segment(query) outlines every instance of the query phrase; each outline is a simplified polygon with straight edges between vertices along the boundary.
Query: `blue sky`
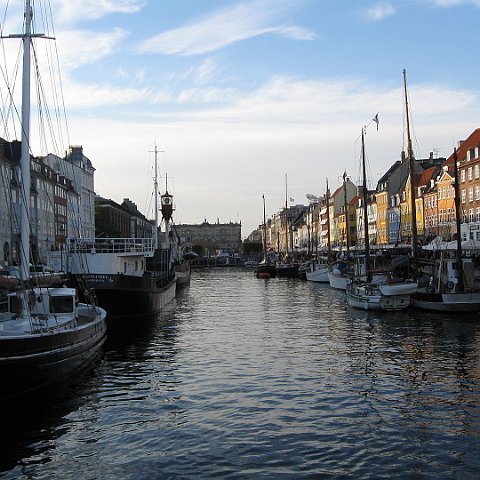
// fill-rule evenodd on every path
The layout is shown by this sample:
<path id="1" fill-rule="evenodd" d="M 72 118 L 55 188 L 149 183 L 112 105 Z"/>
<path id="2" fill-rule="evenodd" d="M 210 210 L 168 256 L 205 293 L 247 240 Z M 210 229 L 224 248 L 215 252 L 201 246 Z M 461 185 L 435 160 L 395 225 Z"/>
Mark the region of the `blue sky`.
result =
<path id="1" fill-rule="evenodd" d="M 120 202 L 127 196 L 150 216 L 151 202 L 153 151 L 156 142 L 161 176 L 167 172 L 176 203 L 175 223 L 186 223 L 242 221 L 244 237 L 263 220 L 262 194 L 266 194 L 267 216 L 285 205 L 284 177 L 288 175 L 288 194 L 298 203 L 307 203 L 305 194 L 323 195 L 326 176 L 334 189 L 346 169 L 354 182 L 359 182 L 359 134 L 378 111 L 380 122 L 378 133 L 372 124 L 367 128 L 367 153 L 372 186 L 400 155 L 405 146 L 402 70 L 406 68 L 416 157 L 428 157 L 430 150 L 448 158 L 456 144 L 479 126 L 479 64 L 477 55 L 480 0 L 243 0 L 51 0 L 68 122 L 68 144 L 81 144 L 96 168 L 96 189 L 99 194 Z M 3 33 L 18 33 L 18 12 L 23 2 L 10 0 Z"/>

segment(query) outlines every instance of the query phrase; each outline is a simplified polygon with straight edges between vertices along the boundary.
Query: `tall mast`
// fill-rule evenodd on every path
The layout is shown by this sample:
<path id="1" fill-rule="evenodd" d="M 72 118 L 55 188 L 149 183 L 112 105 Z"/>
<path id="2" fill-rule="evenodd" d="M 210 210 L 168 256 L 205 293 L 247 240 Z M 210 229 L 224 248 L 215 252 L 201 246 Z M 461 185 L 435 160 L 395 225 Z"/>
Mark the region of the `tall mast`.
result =
<path id="1" fill-rule="evenodd" d="M 460 207 L 459 185 L 458 176 L 458 160 L 457 151 L 454 147 L 454 187 L 455 195 L 454 199 L 455 203 L 455 211 L 457 234 L 457 244 L 456 255 L 457 271 L 458 281 L 457 288 L 459 292 L 464 292 L 463 267 L 462 255 L 461 238 L 461 230 Z"/>
<path id="2" fill-rule="evenodd" d="M 349 231 L 348 212 L 347 188 L 347 178 L 346 169 L 343 178 L 344 199 L 345 221 L 346 245 L 347 253 L 349 252 L 350 248 L 350 235 Z"/>
<path id="3" fill-rule="evenodd" d="M 332 257 L 331 252 L 330 230 L 330 215 L 329 217 L 330 209 L 330 194 L 328 182 L 328 177 L 326 180 L 326 196 L 327 228 L 327 261 L 330 262 Z"/>
<path id="4" fill-rule="evenodd" d="M 266 234 L 266 216 L 265 199 L 264 194 L 262 194 L 263 204 L 263 242 L 264 258 L 265 264 L 267 261 L 267 252 L 266 239 L 267 241 Z"/>
<path id="5" fill-rule="evenodd" d="M 31 24 L 33 15 L 33 11 L 30 5 L 30 0 L 26 0 L 25 7 L 25 31 L 23 37 L 23 66 L 22 89 L 22 122 L 21 153 L 20 168 L 21 182 L 20 217 L 21 219 L 20 232 L 22 255 L 20 268 L 22 279 L 27 280 L 29 276 L 30 244 L 30 226 L 29 222 L 30 194 L 31 183 L 30 172 L 29 140 L 30 136 L 30 61 L 31 33 Z"/>
<path id="6" fill-rule="evenodd" d="M 154 149 L 155 157 L 155 162 L 154 185 L 154 220 L 155 224 L 154 233 L 154 248 L 157 249 L 158 247 L 158 183 L 157 160 L 157 155 L 158 151 L 155 143 L 155 151 Z"/>
<path id="7" fill-rule="evenodd" d="M 365 131 L 364 133 L 365 128 L 362 128 L 362 159 L 363 181 L 363 202 L 364 224 L 365 246 L 365 262 L 367 277 L 367 282 L 371 282 L 372 278 L 371 270 L 370 265 L 370 250 L 369 241 L 368 218 L 368 210 L 367 206 L 368 196 L 366 176 L 365 146 L 365 139 L 364 141 Z"/>
<path id="8" fill-rule="evenodd" d="M 411 234 L 412 258 L 416 269 L 417 247 L 417 232 L 416 209 L 416 194 L 415 190 L 416 188 L 414 178 L 414 162 L 415 162 L 412 145 L 410 133 L 409 111 L 407 91 L 406 70 L 403 70 L 404 84 L 405 105 L 406 111 L 406 122 L 408 147 L 408 156 L 410 179 L 410 192 L 411 214 Z"/>
<path id="9" fill-rule="evenodd" d="M 289 249 L 289 239 L 288 218 L 288 199 L 287 178 L 287 174 L 285 174 L 285 202 L 286 230 L 286 254 L 288 257 Z"/>

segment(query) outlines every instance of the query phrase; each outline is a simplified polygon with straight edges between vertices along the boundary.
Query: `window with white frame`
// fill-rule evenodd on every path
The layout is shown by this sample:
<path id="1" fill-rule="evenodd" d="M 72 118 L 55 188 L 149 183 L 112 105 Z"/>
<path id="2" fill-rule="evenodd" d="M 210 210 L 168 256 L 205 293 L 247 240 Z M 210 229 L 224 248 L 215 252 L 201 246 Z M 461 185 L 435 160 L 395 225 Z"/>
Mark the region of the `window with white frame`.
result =
<path id="1" fill-rule="evenodd" d="M 468 180 L 472 180 L 473 176 L 473 171 L 471 166 L 469 167 L 468 168 Z"/>
<path id="2" fill-rule="evenodd" d="M 474 167 L 474 173 L 475 179 L 478 179 L 480 176 L 480 165 L 478 164 L 477 163 Z"/>
<path id="3" fill-rule="evenodd" d="M 473 209 L 469 209 L 469 221 L 470 223 L 474 221 L 474 209 L 472 208 Z"/>
<path id="4" fill-rule="evenodd" d="M 465 182 L 465 171 L 463 168 L 461 171 L 461 182 Z"/>
<path id="5" fill-rule="evenodd" d="M 473 187 L 470 187 L 468 191 L 468 196 L 469 202 L 472 202 L 474 198 L 473 191 Z"/>
<path id="6" fill-rule="evenodd" d="M 466 203 L 466 190 L 464 189 L 462 189 L 461 193 L 461 197 L 462 203 Z"/>
<path id="7" fill-rule="evenodd" d="M 476 210 L 476 216 L 475 220 L 476 222 L 480 222 L 480 207 L 477 207 Z"/>

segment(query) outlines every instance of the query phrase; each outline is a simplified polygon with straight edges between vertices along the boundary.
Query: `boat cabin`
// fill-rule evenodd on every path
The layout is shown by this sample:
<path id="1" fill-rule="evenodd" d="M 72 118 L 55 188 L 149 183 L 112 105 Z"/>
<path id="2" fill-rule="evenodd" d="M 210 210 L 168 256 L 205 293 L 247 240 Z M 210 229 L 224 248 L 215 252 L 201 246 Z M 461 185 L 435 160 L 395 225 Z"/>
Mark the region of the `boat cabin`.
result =
<path id="1" fill-rule="evenodd" d="M 73 288 L 33 288 L 35 289 L 25 290 L 25 301 L 28 305 L 28 311 L 32 316 L 41 315 L 55 315 L 59 316 L 66 315 L 70 317 L 75 314 L 77 301 L 76 290 Z M 8 312 L 14 314 L 22 314 L 22 296 L 17 292 L 8 294 Z"/>

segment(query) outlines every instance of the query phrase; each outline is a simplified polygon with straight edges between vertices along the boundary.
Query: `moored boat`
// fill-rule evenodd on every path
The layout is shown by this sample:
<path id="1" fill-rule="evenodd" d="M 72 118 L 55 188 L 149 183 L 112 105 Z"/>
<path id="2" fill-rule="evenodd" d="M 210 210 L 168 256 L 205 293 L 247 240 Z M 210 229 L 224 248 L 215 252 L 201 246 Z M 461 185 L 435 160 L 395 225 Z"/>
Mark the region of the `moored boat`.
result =
<path id="1" fill-rule="evenodd" d="M 366 177 L 365 144 L 365 133 L 366 127 L 363 127 L 361 136 L 362 142 L 362 161 L 363 183 L 363 205 L 364 230 L 365 252 L 365 264 L 366 282 L 358 278 L 354 278 L 346 285 L 346 298 L 349 305 L 354 308 L 369 310 L 384 310 L 391 311 L 402 310 L 408 307 L 410 303 L 410 297 L 408 293 L 404 293 L 400 288 L 396 289 L 391 283 L 390 290 L 381 287 L 372 281 L 372 275 L 370 255 L 370 244 L 368 224 L 368 195 Z M 406 288 L 402 285 L 405 290 Z"/>
<path id="2" fill-rule="evenodd" d="M 7 296 L 7 311 L 0 315 L 0 400 L 10 401 L 61 382 L 72 380 L 101 354 L 101 348 L 106 338 L 106 311 L 92 303 L 79 303 L 76 290 L 62 286 L 51 287 L 59 279 L 48 274 L 31 276 L 29 266 L 32 259 L 30 244 L 31 207 L 30 116 L 30 48 L 34 37 L 43 36 L 31 33 L 33 13 L 30 0 L 25 1 L 24 34 L 15 36 L 22 38 L 24 46 L 24 63 L 22 93 L 22 113 L 20 173 L 16 180 L 20 188 L 19 197 L 20 260 L 18 286 Z"/>

